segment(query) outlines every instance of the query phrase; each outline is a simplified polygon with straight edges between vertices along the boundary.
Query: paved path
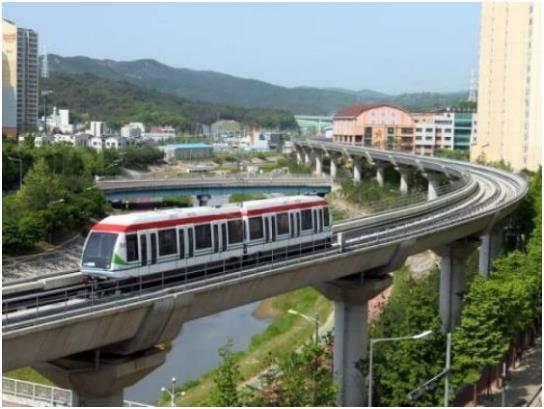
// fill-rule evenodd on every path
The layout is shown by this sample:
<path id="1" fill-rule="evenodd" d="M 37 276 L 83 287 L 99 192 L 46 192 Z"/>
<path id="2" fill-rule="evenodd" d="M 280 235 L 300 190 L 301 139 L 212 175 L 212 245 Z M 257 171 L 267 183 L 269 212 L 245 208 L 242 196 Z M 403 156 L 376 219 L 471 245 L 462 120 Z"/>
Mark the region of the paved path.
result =
<path id="1" fill-rule="evenodd" d="M 526 406 L 538 391 L 542 384 L 542 339 L 540 338 L 535 341 L 535 345 L 526 351 L 515 369 L 510 369 L 510 374 L 511 380 L 506 389 L 505 396 L 506 407 Z M 482 397 L 478 401 L 486 406 L 501 406 L 501 390 L 494 387 L 489 398 Z M 541 407 L 541 402 L 538 398 L 530 405 Z"/>

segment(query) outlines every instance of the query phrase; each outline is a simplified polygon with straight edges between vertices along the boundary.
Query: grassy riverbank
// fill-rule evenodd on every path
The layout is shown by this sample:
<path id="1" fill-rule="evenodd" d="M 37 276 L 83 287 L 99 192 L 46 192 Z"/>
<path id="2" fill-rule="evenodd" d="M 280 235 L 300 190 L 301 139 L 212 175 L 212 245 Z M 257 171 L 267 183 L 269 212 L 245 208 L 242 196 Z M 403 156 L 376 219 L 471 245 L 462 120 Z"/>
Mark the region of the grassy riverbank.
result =
<path id="1" fill-rule="evenodd" d="M 236 359 L 242 375 L 242 382 L 260 374 L 267 366 L 267 359 L 268 355 L 277 356 L 295 349 L 306 341 L 312 336 L 314 328 L 312 324 L 297 316 L 288 314 L 286 310 L 293 309 L 306 314 L 319 317 L 320 322 L 324 322 L 332 312 L 333 304 L 311 288 L 304 288 L 299 290 L 279 296 L 269 300 L 268 312 L 273 311 L 277 318 L 262 332 L 253 336 L 250 345 L 247 349 L 236 354 Z M 176 403 L 180 406 L 206 406 L 210 393 L 214 386 L 213 377 L 215 369 L 197 379 L 186 383 L 182 388 L 186 393 L 184 397 Z M 159 404 L 167 405 L 167 400 L 163 398 Z"/>

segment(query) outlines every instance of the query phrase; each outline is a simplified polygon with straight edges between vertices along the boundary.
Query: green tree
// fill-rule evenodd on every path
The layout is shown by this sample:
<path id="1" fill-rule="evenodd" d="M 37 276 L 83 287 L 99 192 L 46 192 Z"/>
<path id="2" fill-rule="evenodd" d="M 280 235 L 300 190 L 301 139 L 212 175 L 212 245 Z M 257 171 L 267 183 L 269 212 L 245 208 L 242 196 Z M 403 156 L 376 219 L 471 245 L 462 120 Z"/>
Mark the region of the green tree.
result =
<path id="1" fill-rule="evenodd" d="M 240 373 L 239 368 L 232 350 L 232 340 L 229 339 L 226 345 L 220 348 L 219 352 L 222 362 L 220 366 L 218 367 L 214 377 L 215 388 L 211 395 L 210 404 L 213 406 L 240 406 L 241 402 L 238 390 L 237 389 L 240 379 Z"/>

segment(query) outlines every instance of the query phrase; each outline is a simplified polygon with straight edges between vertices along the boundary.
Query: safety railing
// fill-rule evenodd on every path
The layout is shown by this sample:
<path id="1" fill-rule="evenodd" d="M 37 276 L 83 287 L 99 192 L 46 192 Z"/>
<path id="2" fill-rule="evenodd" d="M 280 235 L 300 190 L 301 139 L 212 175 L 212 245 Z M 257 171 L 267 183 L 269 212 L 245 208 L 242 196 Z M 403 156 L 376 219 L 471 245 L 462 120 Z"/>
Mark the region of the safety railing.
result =
<path id="1" fill-rule="evenodd" d="M 3 377 L 2 380 L 2 387 L 3 401 L 10 403 L 31 406 L 72 406 L 73 395 L 71 390 L 59 388 L 52 386 Z"/>

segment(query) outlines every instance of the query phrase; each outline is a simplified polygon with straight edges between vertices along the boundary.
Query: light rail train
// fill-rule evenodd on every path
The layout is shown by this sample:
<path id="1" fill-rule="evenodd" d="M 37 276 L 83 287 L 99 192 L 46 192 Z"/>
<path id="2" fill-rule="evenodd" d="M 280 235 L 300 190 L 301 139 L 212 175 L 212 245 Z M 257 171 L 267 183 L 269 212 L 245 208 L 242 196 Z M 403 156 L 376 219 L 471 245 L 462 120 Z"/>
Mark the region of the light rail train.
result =
<path id="1" fill-rule="evenodd" d="M 330 213 L 327 202 L 318 196 L 291 196 L 271 199 L 250 201 L 218 207 L 185 208 L 142 212 L 107 217 L 92 227 L 84 246 L 81 264 L 81 272 L 91 279 L 117 279 L 156 274 L 207 265 L 219 265 L 225 261 L 242 260 L 260 257 L 283 251 L 297 250 L 306 245 L 323 247 L 330 244 L 332 234 Z"/>

